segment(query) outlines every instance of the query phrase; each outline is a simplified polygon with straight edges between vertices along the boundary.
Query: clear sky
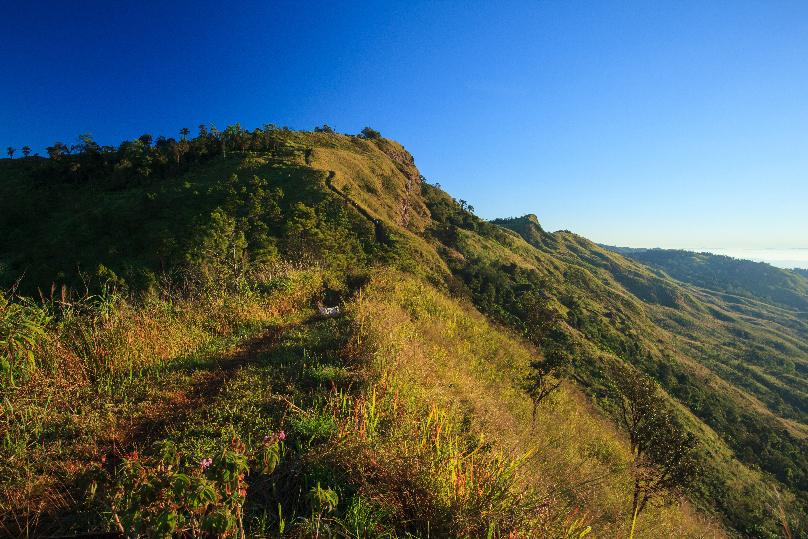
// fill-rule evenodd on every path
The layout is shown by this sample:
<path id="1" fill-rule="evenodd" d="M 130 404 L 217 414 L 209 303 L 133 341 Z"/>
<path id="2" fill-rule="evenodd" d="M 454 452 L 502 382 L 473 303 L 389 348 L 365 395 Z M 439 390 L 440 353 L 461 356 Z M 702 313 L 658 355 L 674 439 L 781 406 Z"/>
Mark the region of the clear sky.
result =
<path id="1" fill-rule="evenodd" d="M 251 130 L 268 122 L 308 130 L 326 123 L 342 133 L 357 133 L 367 125 L 410 149 L 422 174 L 457 198 L 468 200 L 483 219 L 535 213 L 546 230 L 568 229 L 600 243 L 638 247 L 806 248 L 808 241 L 808 1 L 620 1 L 294 2 L 142 1 L 136 2 L 19 2 L 6 4 L 0 17 L 0 148 L 29 146 L 41 154 L 56 141 L 71 142 L 88 131 L 101 145 L 115 145 L 146 133 L 177 137 L 180 129 L 210 122 L 220 129 L 238 123 Z"/>

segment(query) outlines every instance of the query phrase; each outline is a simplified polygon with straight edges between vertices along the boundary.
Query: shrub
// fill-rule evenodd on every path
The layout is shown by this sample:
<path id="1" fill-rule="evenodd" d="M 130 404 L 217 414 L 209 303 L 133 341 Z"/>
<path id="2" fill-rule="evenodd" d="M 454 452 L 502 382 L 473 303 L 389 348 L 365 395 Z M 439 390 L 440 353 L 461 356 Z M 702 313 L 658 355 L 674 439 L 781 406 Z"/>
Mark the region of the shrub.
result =
<path id="1" fill-rule="evenodd" d="M 123 465 L 112 475 L 98 465 L 91 466 L 83 475 L 81 481 L 89 500 L 96 499 L 105 505 L 119 531 L 128 535 L 132 532 L 156 539 L 169 539 L 175 535 L 190 532 L 194 538 L 202 531 L 219 536 L 230 536 L 238 530 L 240 537 L 244 538 L 243 507 L 248 486 L 243 477 L 251 468 L 258 473 L 271 474 L 280 460 L 284 435 L 283 431 L 265 436 L 255 449 L 246 455 L 244 444 L 237 438 L 232 439 L 229 447 L 224 448 L 216 455 L 189 466 L 180 466 L 181 456 L 174 442 L 168 441 L 156 444 L 157 455 L 143 459 L 135 452 L 125 456 Z"/>

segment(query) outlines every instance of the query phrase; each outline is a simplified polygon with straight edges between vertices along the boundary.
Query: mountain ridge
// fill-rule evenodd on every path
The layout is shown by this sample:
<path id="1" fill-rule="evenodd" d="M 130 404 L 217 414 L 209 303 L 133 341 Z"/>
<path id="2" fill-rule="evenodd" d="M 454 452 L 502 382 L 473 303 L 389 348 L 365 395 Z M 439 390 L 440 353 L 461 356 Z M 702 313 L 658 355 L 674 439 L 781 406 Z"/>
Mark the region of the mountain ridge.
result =
<path id="1" fill-rule="evenodd" d="M 763 280 L 727 271 L 738 266 L 702 255 L 656 251 L 616 253 L 568 231 L 545 232 L 536 215 L 485 221 L 421 176 L 412 157 L 400 144 L 386 139 L 270 129 L 247 131 L 237 127 L 218 134 L 202 133 L 180 153 L 181 142 L 169 140 L 160 146 L 128 141 L 116 149 L 94 149 L 35 163 L 4 163 L 0 202 L 8 211 L 0 229 L 9 232 L 0 243 L 3 285 L 10 288 L 25 270 L 20 290 L 45 302 L 64 285 L 98 295 L 115 288 L 136 302 L 172 282 L 170 271 L 186 271 L 218 283 L 228 283 L 280 258 L 307 260 L 328 269 L 318 302 L 337 301 L 374 266 L 401 271 L 474 308 L 521 339 L 532 331 L 525 305 L 532 297 L 554 321 L 534 352 L 545 359 L 560 350 L 573 369 L 569 388 L 605 417 L 614 417 L 614 393 L 605 374 L 608 364 L 624 364 L 645 373 L 667 396 L 679 419 L 701 438 L 700 460 L 706 471 L 688 490 L 697 507 L 720 514 L 737 533 L 768 538 L 780 523 L 760 499 L 769 488 L 781 488 L 790 515 L 799 515 L 808 501 L 804 439 L 808 422 L 808 347 L 804 304 L 808 282 L 795 274 L 766 269 Z M 240 258 L 222 254 L 221 246 L 241 250 Z M 76 262 L 85 277 L 69 276 Z"/>

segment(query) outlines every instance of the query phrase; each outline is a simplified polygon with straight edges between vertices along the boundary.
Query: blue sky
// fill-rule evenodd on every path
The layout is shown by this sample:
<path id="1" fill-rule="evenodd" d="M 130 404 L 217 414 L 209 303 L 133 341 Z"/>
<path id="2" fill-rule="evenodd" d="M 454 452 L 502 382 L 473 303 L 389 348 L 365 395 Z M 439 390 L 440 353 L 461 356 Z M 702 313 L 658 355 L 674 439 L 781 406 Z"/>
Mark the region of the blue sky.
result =
<path id="1" fill-rule="evenodd" d="M 309 130 L 324 123 L 350 134 L 369 126 L 410 149 L 422 174 L 457 198 L 468 200 L 483 219 L 535 213 L 546 230 L 568 229 L 601 243 L 638 247 L 806 248 L 808 240 L 808 2 L 608 2 L 590 1 L 538 2 L 241 2 L 21 3 L 5 6 L 0 24 L 1 76 L 0 148 L 30 146 L 42 155 L 54 141 L 70 142 L 89 131 L 100 144 L 116 145 L 144 134 L 177 136 L 179 129 L 212 122 L 219 129 L 238 123 L 250 129 L 269 123 Z"/>

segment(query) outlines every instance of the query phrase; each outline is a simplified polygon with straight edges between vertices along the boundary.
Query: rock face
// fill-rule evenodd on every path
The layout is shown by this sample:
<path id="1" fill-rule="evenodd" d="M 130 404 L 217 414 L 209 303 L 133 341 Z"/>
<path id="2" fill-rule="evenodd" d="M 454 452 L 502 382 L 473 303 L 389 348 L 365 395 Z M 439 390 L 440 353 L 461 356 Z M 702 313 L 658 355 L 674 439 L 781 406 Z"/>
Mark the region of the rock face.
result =
<path id="1" fill-rule="evenodd" d="M 391 158 L 391 160 L 406 166 L 414 166 L 414 159 L 412 155 L 402 147 L 403 146 L 396 142 L 382 139 L 378 145 L 379 149 Z"/>
<path id="2" fill-rule="evenodd" d="M 421 175 L 415 165 L 413 156 L 398 143 L 393 141 L 383 139 L 376 145 L 396 166 L 399 171 L 405 178 L 405 191 L 404 196 L 400 197 L 400 202 L 398 208 L 398 217 L 397 224 L 405 228 L 409 228 L 414 199 L 419 199 L 421 194 Z M 424 207 L 420 216 L 428 218 L 429 214 L 428 210 Z"/>

